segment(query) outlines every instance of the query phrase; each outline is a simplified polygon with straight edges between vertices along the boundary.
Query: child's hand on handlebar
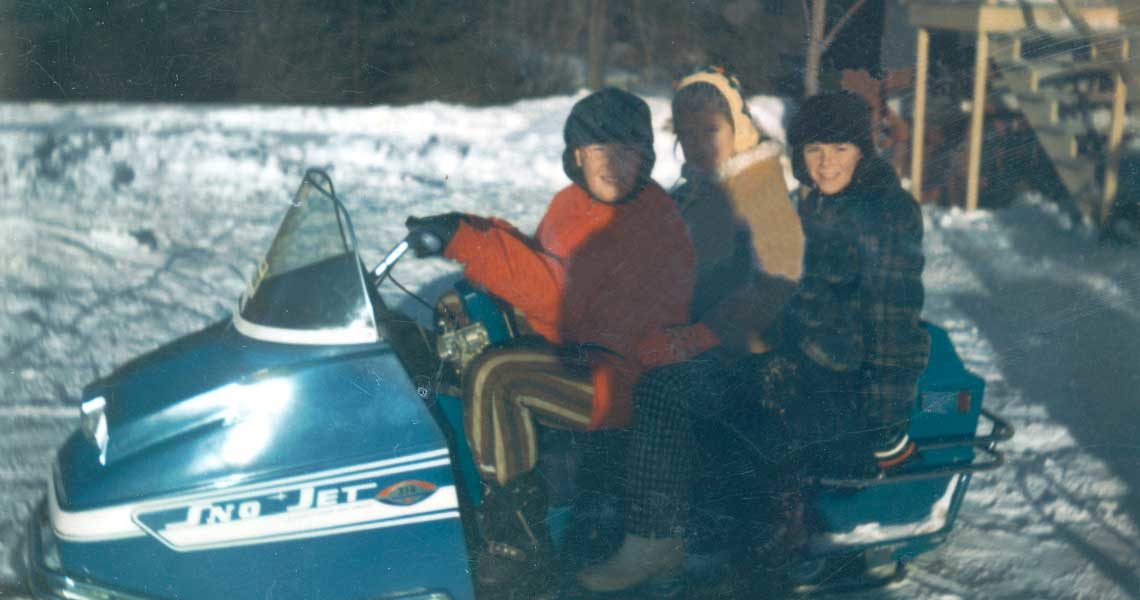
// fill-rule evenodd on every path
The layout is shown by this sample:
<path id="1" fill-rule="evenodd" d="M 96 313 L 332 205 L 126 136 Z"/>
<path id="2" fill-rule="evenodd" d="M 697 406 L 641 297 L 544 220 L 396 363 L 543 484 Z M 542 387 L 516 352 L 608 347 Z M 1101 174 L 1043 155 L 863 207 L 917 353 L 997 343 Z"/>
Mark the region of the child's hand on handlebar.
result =
<path id="1" fill-rule="evenodd" d="M 408 217 L 405 224 L 409 231 L 407 240 L 416 256 L 420 258 L 439 256 L 443 254 L 459 226 L 467 217 L 463 213 L 452 212 L 426 217 Z"/>

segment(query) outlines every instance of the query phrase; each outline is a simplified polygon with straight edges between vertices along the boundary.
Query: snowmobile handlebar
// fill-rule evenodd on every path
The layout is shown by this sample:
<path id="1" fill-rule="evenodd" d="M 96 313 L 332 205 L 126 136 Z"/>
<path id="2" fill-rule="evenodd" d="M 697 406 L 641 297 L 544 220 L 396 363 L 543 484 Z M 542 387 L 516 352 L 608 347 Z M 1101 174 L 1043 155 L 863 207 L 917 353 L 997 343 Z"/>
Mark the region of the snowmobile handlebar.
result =
<path id="1" fill-rule="evenodd" d="M 820 477 L 815 480 L 818 484 L 827 487 L 858 489 L 887 484 L 937 479 L 959 474 L 969 474 L 993 470 L 1003 465 L 1005 461 L 1004 453 L 996 449 L 997 443 L 1011 439 L 1015 430 L 1006 420 L 983 408 L 980 415 L 991 422 L 990 433 L 981 436 L 936 438 L 929 440 L 915 440 L 919 455 L 924 450 L 937 450 L 955 448 L 972 447 L 984 453 L 989 458 L 984 462 L 972 461 L 966 464 L 954 464 L 894 473 L 887 471 L 880 471 L 876 476 L 860 478 L 840 478 Z"/>
<path id="2" fill-rule="evenodd" d="M 387 277 L 391 270 L 400 259 L 410 250 L 411 246 L 407 238 L 404 238 L 389 251 L 377 266 L 370 271 L 373 285 L 377 286 Z"/>

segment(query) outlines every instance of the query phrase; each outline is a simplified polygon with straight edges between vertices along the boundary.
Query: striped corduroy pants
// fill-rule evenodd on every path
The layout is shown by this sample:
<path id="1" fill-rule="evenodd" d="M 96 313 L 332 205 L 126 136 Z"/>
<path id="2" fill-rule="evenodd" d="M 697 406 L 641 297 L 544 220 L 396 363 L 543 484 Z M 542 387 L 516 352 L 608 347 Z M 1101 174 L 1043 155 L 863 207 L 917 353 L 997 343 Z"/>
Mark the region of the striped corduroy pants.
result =
<path id="1" fill-rule="evenodd" d="M 504 348 L 486 352 L 473 362 L 465 375 L 464 388 L 466 433 L 481 479 L 503 485 L 534 468 L 538 458 L 536 421 L 554 428 L 583 431 L 588 427 L 593 407 L 593 390 L 590 367 L 584 358 L 567 357 L 549 344 Z"/>

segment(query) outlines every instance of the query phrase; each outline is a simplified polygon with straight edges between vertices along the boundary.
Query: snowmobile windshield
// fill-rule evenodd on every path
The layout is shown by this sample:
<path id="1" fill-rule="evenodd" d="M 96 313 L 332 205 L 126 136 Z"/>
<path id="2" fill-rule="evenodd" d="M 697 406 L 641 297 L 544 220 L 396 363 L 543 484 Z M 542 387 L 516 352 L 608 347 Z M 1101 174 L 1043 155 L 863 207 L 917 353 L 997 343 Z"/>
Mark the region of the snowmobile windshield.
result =
<path id="1" fill-rule="evenodd" d="M 307 173 L 267 253 L 241 300 L 233 320 L 236 328 L 246 336 L 267 341 L 294 344 L 330 345 L 372 343 L 380 340 L 373 314 L 373 309 L 366 290 L 351 224 L 343 206 L 336 198 L 331 181 L 325 173 L 313 170 Z"/>

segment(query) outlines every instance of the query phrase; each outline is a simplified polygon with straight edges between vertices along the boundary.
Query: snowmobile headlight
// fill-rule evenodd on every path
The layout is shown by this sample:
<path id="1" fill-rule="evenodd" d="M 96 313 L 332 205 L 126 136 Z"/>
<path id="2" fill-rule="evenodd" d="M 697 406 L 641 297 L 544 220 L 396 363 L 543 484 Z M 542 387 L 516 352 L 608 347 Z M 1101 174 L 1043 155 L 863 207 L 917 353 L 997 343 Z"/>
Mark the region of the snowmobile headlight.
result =
<path id="1" fill-rule="evenodd" d="M 96 446 L 100 454 L 100 462 L 104 463 L 108 439 L 108 430 L 105 413 L 106 399 L 102 396 L 98 396 L 85 401 L 81 405 L 81 425 L 84 433 L 88 440 Z"/>

